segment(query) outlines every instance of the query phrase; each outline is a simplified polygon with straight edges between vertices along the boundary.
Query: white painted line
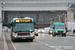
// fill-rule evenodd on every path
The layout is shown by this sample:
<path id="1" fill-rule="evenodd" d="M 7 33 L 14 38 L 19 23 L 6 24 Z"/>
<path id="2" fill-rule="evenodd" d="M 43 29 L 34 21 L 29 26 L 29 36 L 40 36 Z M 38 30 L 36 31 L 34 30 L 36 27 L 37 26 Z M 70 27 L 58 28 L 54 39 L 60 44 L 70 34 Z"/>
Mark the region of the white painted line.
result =
<path id="1" fill-rule="evenodd" d="M 4 35 L 3 33 L 4 41 L 4 50 L 8 50 L 8 48 L 6 40 Z"/>
<path id="2" fill-rule="evenodd" d="M 56 48 L 56 50 L 61 50 L 57 48 Z"/>
<path id="3" fill-rule="evenodd" d="M 54 49 L 57 50 L 61 50 L 59 48 L 55 48 L 50 46 L 50 45 L 37 40 L 34 41 L 40 42 L 39 43 L 49 47 Z"/>
<path id="4" fill-rule="evenodd" d="M 44 44 L 47 46 L 48 46 L 48 44 Z"/>
<path id="5" fill-rule="evenodd" d="M 38 41 L 39 43 L 44 44 L 43 42 Z"/>
<path id="6" fill-rule="evenodd" d="M 17 50 L 12 41 L 10 40 L 15 50 Z"/>
<path id="7" fill-rule="evenodd" d="M 13 44 L 14 50 L 17 50 L 12 41 L 8 38 L 11 42 L 12 46 Z"/>

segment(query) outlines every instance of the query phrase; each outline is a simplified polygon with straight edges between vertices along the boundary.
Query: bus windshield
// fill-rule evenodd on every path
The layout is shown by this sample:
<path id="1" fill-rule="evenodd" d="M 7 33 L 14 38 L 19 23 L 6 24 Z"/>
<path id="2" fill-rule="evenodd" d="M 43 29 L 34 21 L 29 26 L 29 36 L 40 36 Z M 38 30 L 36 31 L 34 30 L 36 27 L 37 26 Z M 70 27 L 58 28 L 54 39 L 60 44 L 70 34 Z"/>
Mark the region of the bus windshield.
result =
<path id="1" fill-rule="evenodd" d="M 33 32 L 34 31 L 34 27 L 33 23 L 15 23 L 13 27 L 13 32 Z"/>
<path id="2" fill-rule="evenodd" d="M 55 28 L 58 29 L 65 29 L 65 26 L 63 25 L 55 25 Z"/>

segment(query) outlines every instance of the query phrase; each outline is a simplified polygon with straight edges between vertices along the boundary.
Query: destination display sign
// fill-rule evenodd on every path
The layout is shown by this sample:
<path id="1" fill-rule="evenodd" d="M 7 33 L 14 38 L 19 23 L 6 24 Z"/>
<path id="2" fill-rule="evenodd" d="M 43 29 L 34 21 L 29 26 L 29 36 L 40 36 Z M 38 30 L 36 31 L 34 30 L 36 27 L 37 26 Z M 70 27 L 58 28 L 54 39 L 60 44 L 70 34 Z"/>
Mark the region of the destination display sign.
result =
<path id="1" fill-rule="evenodd" d="M 32 20 L 16 20 L 15 22 L 17 23 L 24 22 L 32 22 Z"/>

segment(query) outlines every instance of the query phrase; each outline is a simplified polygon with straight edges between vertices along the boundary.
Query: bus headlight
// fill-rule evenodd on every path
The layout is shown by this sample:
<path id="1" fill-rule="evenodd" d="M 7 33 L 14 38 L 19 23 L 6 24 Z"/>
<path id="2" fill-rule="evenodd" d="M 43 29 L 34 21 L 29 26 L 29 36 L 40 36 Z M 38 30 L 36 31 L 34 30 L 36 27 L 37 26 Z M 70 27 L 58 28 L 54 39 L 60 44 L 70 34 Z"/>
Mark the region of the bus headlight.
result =
<path id="1" fill-rule="evenodd" d="M 13 36 L 16 38 L 18 36 Z"/>
<path id="2" fill-rule="evenodd" d="M 34 33 L 33 33 L 34 35 L 36 34 Z"/>
<path id="3" fill-rule="evenodd" d="M 31 33 L 30 35 L 32 38 L 35 34 L 36 33 Z"/>
<path id="4" fill-rule="evenodd" d="M 11 34 L 14 35 L 14 33 Z"/>
<path id="5" fill-rule="evenodd" d="M 52 31 L 49 32 L 52 33 Z"/>
<path id="6" fill-rule="evenodd" d="M 65 31 L 62 32 L 65 33 Z"/>
<path id="7" fill-rule="evenodd" d="M 58 31 L 55 32 L 58 33 Z"/>
<path id="8" fill-rule="evenodd" d="M 17 36 L 17 34 L 16 33 L 12 33 L 13 36 Z"/>

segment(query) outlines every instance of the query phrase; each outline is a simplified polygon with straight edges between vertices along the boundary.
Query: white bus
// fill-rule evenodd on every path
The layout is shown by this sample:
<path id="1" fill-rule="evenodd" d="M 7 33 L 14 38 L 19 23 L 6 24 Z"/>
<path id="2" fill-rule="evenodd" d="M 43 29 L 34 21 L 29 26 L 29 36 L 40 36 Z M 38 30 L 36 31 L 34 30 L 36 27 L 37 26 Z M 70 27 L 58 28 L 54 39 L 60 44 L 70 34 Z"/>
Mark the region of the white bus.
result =
<path id="1" fill-rule="evenodd" d="M 20 39 L 30 39 L 28 40 L 33 41 L 34 37 L 35 38 L 34 25 L 34 20 L 31 18 L 25 17 L 27 18 L 15 18 L 10 22 L 12 23 L 11 28 L 11 40 L 14 41 Z"/>

